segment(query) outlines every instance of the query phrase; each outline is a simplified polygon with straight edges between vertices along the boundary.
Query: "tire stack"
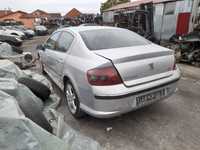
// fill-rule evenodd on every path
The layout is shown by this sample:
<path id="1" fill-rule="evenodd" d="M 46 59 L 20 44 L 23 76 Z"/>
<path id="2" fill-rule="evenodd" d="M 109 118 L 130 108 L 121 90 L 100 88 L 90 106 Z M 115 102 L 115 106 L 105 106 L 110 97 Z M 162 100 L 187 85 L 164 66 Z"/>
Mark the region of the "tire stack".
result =
<path id="1" fill-rule="evenodd" d="M 18 101 L 19 105 L 21 109 L 27 118 L 31 119 L 34 122 L 44 129 L 50 133 L 54 132 L 53 131 L 53 129 L 50 124 L 45 117 L 43 113 L 39 108 L 36 103 L 32 100 L 31 99 L 27 99 L 25 100 L 21 99 L 19 100 Z M 30 89 L 36 96 L 45 102 L 49 97 L 51 93 L 50 89 L 45 85 L 42 83 L 35 80 L 31 78 L 24 77 L 18 79 L 18 82 L 24 85 Z"/>

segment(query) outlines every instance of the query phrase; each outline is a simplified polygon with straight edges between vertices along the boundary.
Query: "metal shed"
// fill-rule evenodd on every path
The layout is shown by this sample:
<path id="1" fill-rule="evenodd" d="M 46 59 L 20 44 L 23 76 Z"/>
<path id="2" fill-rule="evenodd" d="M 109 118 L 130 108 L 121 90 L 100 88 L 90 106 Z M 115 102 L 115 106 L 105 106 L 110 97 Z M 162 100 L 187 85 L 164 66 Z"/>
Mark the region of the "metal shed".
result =
<path id="1" fill-rule="evenodd" d="M 103 22 L 111 24 L 111 23 L 115 24 L 114 19 L 115 14 L 120 10 L 120 11 L 127 12 L 133 10 L 139 9 L 139 5 L 151 3 L 153 4 L 153 14 L 154 32 L 154 36 L 159 40 L 168 40 L 172 35 L 177 34 L 181 35 L 186 34 L 189 32 L 193 31 L 195 19 L 197 15 L 198 12 L 199 0 L 138 0 L 136 1 L 122 4 L 114 6 L 108 9 L 103 12 Z"/>

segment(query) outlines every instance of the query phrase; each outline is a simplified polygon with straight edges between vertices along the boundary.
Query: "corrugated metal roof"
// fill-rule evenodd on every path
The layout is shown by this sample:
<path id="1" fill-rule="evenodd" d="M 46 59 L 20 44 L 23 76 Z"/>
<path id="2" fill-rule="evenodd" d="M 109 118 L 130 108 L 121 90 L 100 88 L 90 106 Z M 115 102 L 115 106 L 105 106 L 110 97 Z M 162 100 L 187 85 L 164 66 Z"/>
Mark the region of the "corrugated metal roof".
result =
<path id="1" fill-rule="evenodd" d="M 122 9 L 134 7 L 138 6 L 142 4 L 151 3 L 151 2 L 154 3 L 159 3 L 171 1 L 178 1 L 176 0 L 137 0 L 133 2 L 124 3 L 114 6 L 104 11 L 111 11 L 119 9 Z"/>

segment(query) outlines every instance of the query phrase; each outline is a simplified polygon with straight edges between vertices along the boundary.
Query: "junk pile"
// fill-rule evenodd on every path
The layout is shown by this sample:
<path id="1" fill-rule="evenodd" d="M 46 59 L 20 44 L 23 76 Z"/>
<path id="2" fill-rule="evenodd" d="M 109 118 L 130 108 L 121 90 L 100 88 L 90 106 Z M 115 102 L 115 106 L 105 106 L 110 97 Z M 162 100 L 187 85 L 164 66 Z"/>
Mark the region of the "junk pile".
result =
<path id="1" fill-rule="evenodd" d="M 29 52 L 23 52 L 23 50 L 22 50 L 17 47 L 12 46 L 9 44 L 4 42 L 0 42 L 0 59 L 6 59 L 10 60 L 20 67 L 22 69 L 26 69 L 30 67 L 33 67 L 34 65 L 33 61 L 34 62 L 32 54 Z"/>
<path id="2" fill-rule="evenodd" d="M 97 142 L 89 138 L 84 136 L 77 132 L 67 125 L 64 121 L 64 116 L 56 111 L 56 109 L 60 103 L 60 99 L 54 92 L 51 84 L 47 78 L 41 75 L 36 73 L 29 70 L 22 71 L 19 67 L 9 60 L 5 59 L 0 60 L 0 149 L 9 150 L 23 150 L 21 149 L 30 150 L 97 150 L 101 149 Z"/>
<path id="3" fill-rule="evenodd" d="M 179 36 L 175 35 L 171 37 L 169 43 L 164 43 L 160 45 L 165 46 L 171 49 L 175 50 L 176 58 L 178 62 L 184 62 L 200 67 L 200 33 L 198 32 L 193 32 L 183 36 Z"/>

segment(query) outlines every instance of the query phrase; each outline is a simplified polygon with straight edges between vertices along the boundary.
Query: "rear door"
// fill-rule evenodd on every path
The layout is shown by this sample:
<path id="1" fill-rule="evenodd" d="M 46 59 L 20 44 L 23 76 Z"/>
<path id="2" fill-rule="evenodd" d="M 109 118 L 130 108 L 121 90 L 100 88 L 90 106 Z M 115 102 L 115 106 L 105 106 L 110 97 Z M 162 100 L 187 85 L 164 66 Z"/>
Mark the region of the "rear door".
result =
<path id="1" fill-rule="evenodd" d="M 63 70 L 64 64 L 67 58 L 67 53 L 70 48 L 72 43 L 74 39 L 74 36 L 70 33 L 66 31 L 63 31 L 60 36 L 57 42 L 58 43 L 57 48 L 57 49 L 54 53 L 57 57 L 56 56 L 57 62 L 57 66 L 54 67 L 56 68 L 54 68 L 57 74 L 59 74 L 59 77 L 62 77 L 63 73 Z"/>
<path id="2" fill-rule="evenodd" d="M 53 35 L 47 42 L 45 48 L 46 48 L 45 51 L 45 63 L 50 70 L 52 76 L 56 78 L 56 81 L 54 82 L 59 82 L 59 84 L 62 83 L 62 79 L 63 69 L 66 58 L 66 53 L 69 49 L 74 38 L 72 34 L 69 33 L 64 31 L 65 32 L 58 32 Z M 52 43 L 54 44 L 51 44 Z"/>

